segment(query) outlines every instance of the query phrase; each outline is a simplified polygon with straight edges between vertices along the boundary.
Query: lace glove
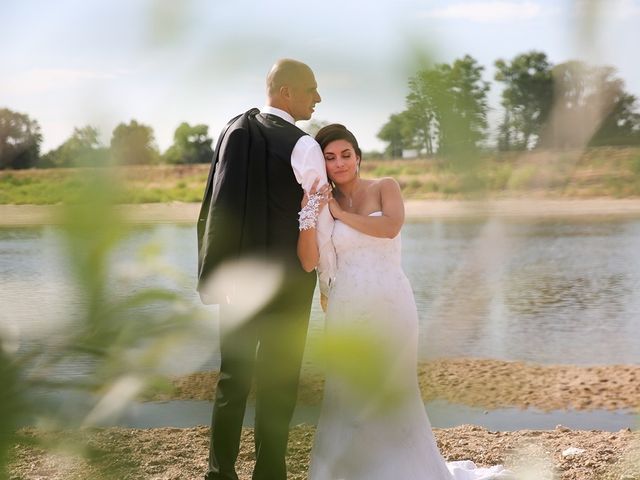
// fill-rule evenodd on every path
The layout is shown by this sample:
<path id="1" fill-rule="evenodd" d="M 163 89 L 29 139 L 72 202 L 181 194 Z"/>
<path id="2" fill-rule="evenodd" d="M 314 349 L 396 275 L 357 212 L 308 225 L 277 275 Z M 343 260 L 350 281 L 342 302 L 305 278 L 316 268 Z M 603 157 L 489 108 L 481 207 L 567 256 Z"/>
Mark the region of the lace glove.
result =
<path id="1" fill-rule="evenodd" d="M 309 195 L 307 203 L 301 210 L 298 215 L 299 221 L 299 230 L 301 231 L 315 228 L 317 224 L 321 202 L 325 194 L 321 192 L 317 192 Z"/>

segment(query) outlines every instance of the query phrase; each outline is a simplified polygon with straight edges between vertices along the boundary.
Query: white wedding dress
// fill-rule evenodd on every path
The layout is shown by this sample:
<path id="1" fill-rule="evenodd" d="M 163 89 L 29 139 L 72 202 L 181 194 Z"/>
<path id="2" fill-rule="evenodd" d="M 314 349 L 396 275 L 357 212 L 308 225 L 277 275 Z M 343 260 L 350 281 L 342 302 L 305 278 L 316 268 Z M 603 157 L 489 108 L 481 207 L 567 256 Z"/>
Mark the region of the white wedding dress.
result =
<path id="1" fill-rule="evenodd" d="M 362 233 L 337 220 L 332 234 L 337 256 L 337 273 L 329 296 L 326 320 L 326 334 L 339 336 L 344 332 L 356 332 L 372 343 L 383 361 L 375 363 L 374 383 L 380 387 L 366 392 L 354 386 L 353 377 L 341 374 L 339 369 L 327 370 L 324 396 L 312 453 L 309 480 L 473 480 L 503 478 L 509 474 L 501 467 L 477 468 L 471 461 L 445 462 L 437 447 L 419 390 L 417 379 L 417 340 L 418 316 L 411 287 L 401 267 L 401 235 L 391 239 L 373 237 Z"/>

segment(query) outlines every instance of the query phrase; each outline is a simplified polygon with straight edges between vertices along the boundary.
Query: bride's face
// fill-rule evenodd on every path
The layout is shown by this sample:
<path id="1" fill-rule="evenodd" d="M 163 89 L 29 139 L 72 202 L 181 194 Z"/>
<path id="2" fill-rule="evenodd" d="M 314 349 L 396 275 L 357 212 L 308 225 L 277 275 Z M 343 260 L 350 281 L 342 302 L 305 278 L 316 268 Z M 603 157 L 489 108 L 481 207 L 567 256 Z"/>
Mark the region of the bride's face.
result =
<path id="1" fill-rule="evenodd" d="M 360 159 L 356 154 L 352 145 L 347 140 L 336 140 L 327 144 L 323 151 L 325 159 L 326 168 L 329 179 L 338 185 L 351 181 L 357 176 L 357 170 Z"/>

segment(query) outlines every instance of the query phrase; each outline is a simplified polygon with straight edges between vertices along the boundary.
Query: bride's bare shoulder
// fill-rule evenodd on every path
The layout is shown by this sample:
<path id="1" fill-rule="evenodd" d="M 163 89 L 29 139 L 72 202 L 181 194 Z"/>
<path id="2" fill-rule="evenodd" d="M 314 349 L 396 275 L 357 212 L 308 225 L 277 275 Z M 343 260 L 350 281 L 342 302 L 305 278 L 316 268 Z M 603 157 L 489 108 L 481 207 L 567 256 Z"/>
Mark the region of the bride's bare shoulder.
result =
<path id="1" fill-rule="evenodd" d="M 382 178 L 372 179 L 366 180 L 367 184 L 370 188 L 387 188 L 391 187 L 391 188 L 395 187 L 399 188 L 399 184 L 395 178 L 391 177 L 380 177 Z"/>
<path id="2" fill-rule="evenodd" d="M 395 178 L 391 177 L 383 177 L 379 179 L 377 179 L 378 184 L 381 186 L 399 186 L 398 182 Z"/>
<path id="3" fill-rule="evenodd" d="M 394 192 L 398 192 L 402 191 L 398 182 L 395 178 L 391 177 L 383 177 L 372 181 L 375 182 L 373 186 L 380 191 Z"/>

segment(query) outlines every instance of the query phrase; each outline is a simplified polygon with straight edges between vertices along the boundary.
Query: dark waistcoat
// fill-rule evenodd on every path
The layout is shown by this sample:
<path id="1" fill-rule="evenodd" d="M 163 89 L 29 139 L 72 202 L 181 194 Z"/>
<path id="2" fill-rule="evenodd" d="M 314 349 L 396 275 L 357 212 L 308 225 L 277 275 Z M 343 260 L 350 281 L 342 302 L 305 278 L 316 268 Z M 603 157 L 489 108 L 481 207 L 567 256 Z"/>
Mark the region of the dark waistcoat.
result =
<path id="1" fill-rule="evenodd" d="M 278 253 L 287 256 L 296 256 L 296 250 L 298 235 L 298 214 L 303 194 L 302 188 L 296 179 L 291 164 L 291 154 L 296 143 L 305 133 L 297 127 L 274 115 L 258 115 L 256 119 L 265 139 L 266 148 L 267 200 L 267 247 L 269 252 Z"/>
<path id="2" fill-rule="evenodd" d="M 223 261 L 248 255 L 263 257 L 280 262 L 285 266 L 288 275 L 302 275 L 315 278 L 315 274 L 307 274 L 301 269 L 296 252 L 298 233 L 298 215 L 303 192 L 295 177 L 291 164 L 291 154 L 296 143 L 305 133 L 294 125 L 274 115 L 262 115 L 255 108 L 231 120 L 221 134 L 214 155 L 198 221 L 198 284 L 199 290 L 210 273 Z"/>

